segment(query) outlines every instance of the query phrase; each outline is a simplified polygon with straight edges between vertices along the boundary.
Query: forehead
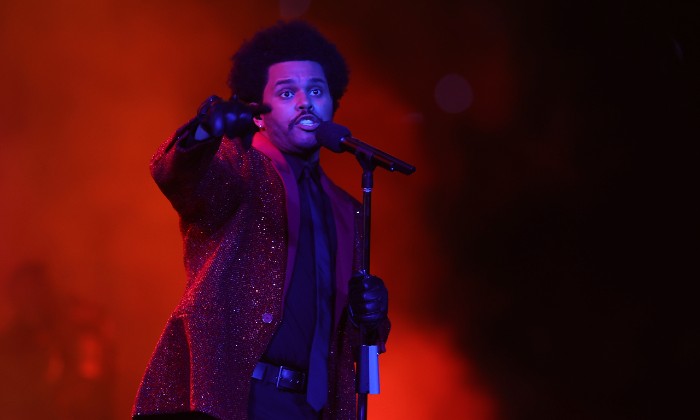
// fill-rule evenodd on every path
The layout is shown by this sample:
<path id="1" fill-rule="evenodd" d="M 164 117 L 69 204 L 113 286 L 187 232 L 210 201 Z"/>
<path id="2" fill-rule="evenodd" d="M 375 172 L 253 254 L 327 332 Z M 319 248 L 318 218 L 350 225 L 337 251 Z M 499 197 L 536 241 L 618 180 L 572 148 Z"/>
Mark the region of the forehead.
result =
<path id="1" fill-rule="evenodd" d="M 287 61 L 270 65 L 268 69 L 267 87 L 271 87 L 280 84 L 306 83 L 312 81 L 317 82 L 321 81 L 326 84 L 326 79 L 325 74 L 321 65 L 314 61 Z"/>

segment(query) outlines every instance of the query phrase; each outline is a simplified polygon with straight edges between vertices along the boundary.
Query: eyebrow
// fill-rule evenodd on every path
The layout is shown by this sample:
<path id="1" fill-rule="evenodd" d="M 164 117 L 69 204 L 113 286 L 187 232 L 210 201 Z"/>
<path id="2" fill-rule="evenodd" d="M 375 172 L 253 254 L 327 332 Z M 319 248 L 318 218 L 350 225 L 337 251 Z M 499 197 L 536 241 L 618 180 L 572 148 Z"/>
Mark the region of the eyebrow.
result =
<path id="1" fill-rule="evenodd" d="M 282 79 L 277 81 L 274 85 L 276 87 L 282 85 L 294 84 L 295 83 L 295 79 L 290 78 L 288 79 Z M 311 83 L 316 83 L 327 84 L 327 83 L 326 79 L 319 77 L 314 77 L 308 80 Z"/>

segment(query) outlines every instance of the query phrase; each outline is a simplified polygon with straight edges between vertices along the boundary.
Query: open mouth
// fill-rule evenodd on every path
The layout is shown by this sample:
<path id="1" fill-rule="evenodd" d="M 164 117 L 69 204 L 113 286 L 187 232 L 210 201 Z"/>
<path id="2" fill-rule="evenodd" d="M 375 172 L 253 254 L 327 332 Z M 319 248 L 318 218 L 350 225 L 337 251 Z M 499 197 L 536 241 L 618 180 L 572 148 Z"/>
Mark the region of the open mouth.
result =
<path id="1" fill-rule="evenodd" d="M 294 125 L 306 131 L 312 131 L 318 128 L 319 124 L 321 122 L 319 118 L 312 114 L 305 114 L 295 119 Z"/>

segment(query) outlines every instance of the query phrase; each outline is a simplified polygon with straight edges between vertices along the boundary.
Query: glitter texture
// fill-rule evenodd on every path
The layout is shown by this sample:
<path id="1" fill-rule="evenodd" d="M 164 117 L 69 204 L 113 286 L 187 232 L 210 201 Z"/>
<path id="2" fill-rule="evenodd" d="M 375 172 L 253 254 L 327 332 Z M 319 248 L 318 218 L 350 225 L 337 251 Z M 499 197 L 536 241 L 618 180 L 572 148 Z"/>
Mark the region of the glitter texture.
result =
<path id="1" fill-rule="evenodd" d="M 168 321 L 145 373 L 134 404 L 133 415 L 201 411 L 222 420 L 243 419 L 247 417 L 250 377 L 255 364 L 262 355 L 281 320 L 283 303 L 291 272 L 299 226 L 298 192 L 290 170 L 280 152 L 258 133 L 255 137 L 252 148 L 246 151 L 238 140 L 209 141 L 188 145 L 183 142 L 194 125 L 191 121 L 159 148 L 151 163 L 152 176 L 180 216 L 187 284 L 183 297 Z M 347 319 L 347 283 L 359 260 L 359 203 L 322 175 L 322 184 L 332 203 L 338 231 L 335 326 L 330 357 L 329 405 L 324 411 L 324 419 L 351 419 L 355 417 L 353 347 L 359 344 L 356 330 Z"/>

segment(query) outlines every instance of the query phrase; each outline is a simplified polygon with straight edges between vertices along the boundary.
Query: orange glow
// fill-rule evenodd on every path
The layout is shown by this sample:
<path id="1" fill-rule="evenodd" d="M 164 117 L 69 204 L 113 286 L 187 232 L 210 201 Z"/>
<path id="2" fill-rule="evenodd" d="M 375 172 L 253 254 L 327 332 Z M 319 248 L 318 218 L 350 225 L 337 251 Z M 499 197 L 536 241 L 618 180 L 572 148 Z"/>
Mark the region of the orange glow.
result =
<path id="1" fill-rule="evenodd" d="M 244 37 L 275 21 L 277 9 L 250 2 L 236 2 L 235 12 L 214 7 L 222 2 L 115 1 L 76 0 L 68 2 L 30 0 L 2 5 L 1 73 L 0 124 L 3 150 L 0 156 L 0 238 L 0 278 L 4 290 L 18 279 L 17 268 L 34 260 L 47 269 L 41 276 L 48 286 L 28 290 L 30 303 L 44 296 L 62 308 L 43 307 L 44 315 L 62 323 L 58 329 L 79 325 L 67 314 L 71 298 L 106 314 L 92 320 L 100 329 L 97 335 L 51 336 L 59 330 L 38 323 L 43 345 L 68 347 L 71 351 L 31 356 L 47 362 L 43 374 L 52 374 L 52 384 L 65 380 L 65 392 L 35 392 L 34 404 L 50 406 L 50 395 L 59 395 L 56 405 L 70 411 L 90 397 L 93 418 L 127 418 L 138 383 L 166 319 L 176 303 L 185 283 L 176 215 L 148 176 L 148 160 L 160 142 L 193 114 L 201 100 L 214 92 L 225 97 L 229 57 Z M 373 272 L 387 281 L 392 297 L 394 332 L 381 363 L 382 395 L 370 397 L 370 419 L 449 418 L 493 419 L 494 404 L 470 375 L 470 363 L 451 345 L 450 332 L 416 326 L 410 308 L 429 296 L 430 284 L 444 269 L 433 236 L 423 222 L 420 210 L 435 175 L 421 155 L 420 124 L 412 116 L 417 112 L 399 101 L 353 45 L 352 36 L 319 21 L 320 28 L 339 43 L 353 69 L 350 89 L 335 120 L 352 128 L 354 135 L 419 167 L 412 177 L 378 172 L 375 180 L 373 232 Z M 352 194 L 359 198 L 360 169 L 350 155 L 323 155 L 328 173 Z M 8 333 L 27 307 L 3 293 L 0 297 L 0 335 Z M 66 378 L 70 363 L 76 363 L 75 379 Z M 97 392 L 87 382 L 101 380 Z M 38 378 L 35 387 L 49 386 Z"/>
<path id="2" fill-rule="evenodd" d="M 496 406 L 493 400 L 478 382 L 468 361 L 453 348 L 450 331 L 442 331 L 433 327 L 425 329 L 414 326 L 404 330 L 400 328 L 410 326 L 410 321 L 405 323 L 402 317 L 394 316 L 393 321 L 400 326 L 393 331 L 387 348 L 388 352 L 380 357 L 380 372 L 381 394 L 369 396 L 368 411 L 369 417 L 385 419 L 453 419 L 492 420 L 496 418 Z"/>

